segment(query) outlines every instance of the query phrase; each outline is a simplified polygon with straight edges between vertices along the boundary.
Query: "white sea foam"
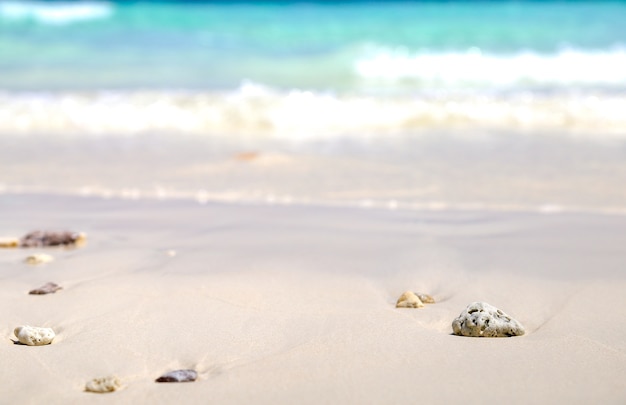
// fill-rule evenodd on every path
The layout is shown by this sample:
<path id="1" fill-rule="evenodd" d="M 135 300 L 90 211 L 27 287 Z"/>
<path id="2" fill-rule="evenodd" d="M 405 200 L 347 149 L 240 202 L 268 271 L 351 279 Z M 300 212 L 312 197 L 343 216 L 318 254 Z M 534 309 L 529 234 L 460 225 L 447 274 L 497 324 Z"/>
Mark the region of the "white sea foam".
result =
<path id="1" fill-rule="evenodd" d="M 0 195 L 45 195 L 128 200 L 194 201 L 201 205 L 216 203 L 293 206 L 342 207 L 378 210 L 429 211 L 454 211 L 479 212 L 483 211 L 529 213 L 538 213 L 546 215 L 581 214 L 592 214 L 626 216 L 626 208 L 618 205 L 590 206 L 572 204 L 560 205 L 549 204 L 541 205 L 517 202 L 505 203 L 442 201 L 438 200 L 417 202 L 380 199 L 339 200 L 318 198 L 303 198 L 286 194 L 278 196 L 272 194 L 254 193 L 247 191 L 211 192 L 204 190 L 169 190 L 165 191 L 157 189 L 121 189 L 102 187 L 84 187 L 74 188 L 47 186 L 34 186 L 12 185 L 0 189 Z"/>
<path id="2" fill-rule="evenodd" d="M 626 138 L 626 95 L 578 94 L 537 95 L 520 93 L 507 96 L 465 95 L 394 97 L 342 96 L 333 94 L 296 90 L 281 92 L 261 85 L 245 84 L 235 91 L 198 93 L 165 91 L 83 92 L 44 93 L 0 92 L 0 133 L 7 135 L 35 133 L 93 135 L 128 135 L 159 132 L 216 136 L 273 137 L 297 141 L 338 136 L 385 136 L 391 134 L 404 134 L 426 129 L 481 127 L 508 129 L 566 131 L 611 134 Z"/>
<path id="3" fill-rule="evenodd" d="M 464 52 L 427 52 L 413 53 L 403 48 L 393 49 L 380 48 L 368 51 L 367 55 L 356 61 L 354 69 L 361 78 L 392 81 L 407 79 L 419 80 L 424 86 L 432 85 L 463 86 L 570 86 L 574 85 L 591 86 L 603 85 L 608 86 L 626 86 L 626 48 L 617 46 L 613 49 L 589 51 L 564 49 L 556 53 L 544 54 L 528 51 L 502 55 L 486 53 L 477 48 L 472 48 Z"/>
<path id="4" fill-rule="evenodd" d="M 53 2 L 51 3 L 39 1 L 6 1 L 0 3 L 0 18 L 11 19 L 33 19 L 39 22 L 49 24 L 66 24 L 86 20 L 106 18 L 113 14 L 114 8 L 111 3 L 98 1 L 78 2 Z"/>

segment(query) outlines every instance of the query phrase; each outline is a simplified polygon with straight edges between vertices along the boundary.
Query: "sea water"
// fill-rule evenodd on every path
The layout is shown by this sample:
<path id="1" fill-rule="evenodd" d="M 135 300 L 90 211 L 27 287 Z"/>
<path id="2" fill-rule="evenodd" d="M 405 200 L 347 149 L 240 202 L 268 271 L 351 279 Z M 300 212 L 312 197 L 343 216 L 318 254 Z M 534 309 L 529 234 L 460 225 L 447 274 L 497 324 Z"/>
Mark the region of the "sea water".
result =
<path id="1" fill-rule="evenodd" d="M 157 130 L 177 130 L 199 134 L 260 133 L 282 136 L 320 136 L 381 131 L 402 132 L 437 125 L 476 123 L 492 126 L 591 129 L 603 124 L 605 132 L 626 133 L 626 2 L 612 1 L 487 1 L 361 2 L 357 1 L 139 2 L 64 2 L 4 1 L 0 3 L 0 128 L 1 132 L 58 131 L 132 133 Z"/>
<path id="2" fill-rule="evenodd" d="M 334 201 L 345 194 L 359 201 L 369 201 L 368 195 L 416 204 L 435 201 L 493 202 L 494 192 L 507 196 L 497 202 L 506 205 L 521 201 L 578 203 L 593 194 L 613 207 L 626 203 L 623 193 L 614 191 L 626 177 L 623 164 L 626 135 L 626 1 L 191 1 L 121 2 L 99 1 L 9 1 L 0 1 L 0 131 L 5 187 L 20 183 L 41 187 L 45 180 L 6 173 L 24 173 L 46 160 L 46 169 L 59 170 L 47 150 L 70 162 L 87 155 L 107 166 L 124 167 L 123 153 L 140 154 L 153 149 L 151 174 L 127 181 L 135 188 L 156 184 L 186 184 L 187 190 L 222 190 L 274 198 L 275 193 L 302 195 L 284 178 L 264 175 L 252 182 L 259 188 L 216 184 L 211 173 L 233 181 L 233 171 L 204 166 L 220 149 L 235 153 L 239 149 L 336 154 L 359 161 L 353 165 L 324 163 L 331 168 L 322 186 L 310 179 L 310 195 Z M 74 187 L 84 183 L 121 186 L 100 171 L 70 184 Z M 463 139 L 452 149 L 418 139 L 448 139 L 449 132 Z M 51 144 L 42 151 L 42 140 L 71 139 L 75 154 Z M 475 188 L 448 169 L 462 164 L 474 178 Z M 86 139 L 117 138 L 117 146 L 85 146 Z M 158 155 L 166 173 L 186 173 L 173 180 L 158 174 Z M 488 175 L 503 169 L 510 172 L 513 181 Z M 558 196 L 551 194 L 558 182 L 572 184 Z M 124 170 L 131 179 L 146 165 Z M 572 146 L 571 136 L 587 142 L 579 148 Z M 193 147 L 182 148 L 183 139 L 193 139 Z M 331 180 L 352 171 L 348 181 Z M 545 139 L 539 146 L 527 137 Z M 597 142 L 613 142 L 602 150 Z M 26 152 L 39 160 L 19 157 Z M 55 181 L 72 177 L 58 174 Z M 506 186 L 518 182 L 519 190 Z M 558 166 L 560 175 L 549 174 Z M 385 167 L 375 165 L 383 158 Z"/>

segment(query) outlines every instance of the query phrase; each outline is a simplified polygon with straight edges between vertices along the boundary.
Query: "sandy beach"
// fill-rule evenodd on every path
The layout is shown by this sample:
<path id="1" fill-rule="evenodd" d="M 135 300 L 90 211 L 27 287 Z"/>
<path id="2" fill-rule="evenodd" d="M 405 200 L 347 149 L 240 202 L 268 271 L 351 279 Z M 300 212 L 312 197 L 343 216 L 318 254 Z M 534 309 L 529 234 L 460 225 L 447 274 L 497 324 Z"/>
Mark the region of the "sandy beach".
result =
<path id="1" fill-rule="evenodd" d="M 187 403 L 396 403 L 417 401 L 431 403 L 481 403 L 492 397 L 515 403 L 622 403 L 626 397 L 626 329 L 622 321 L 626 303 L 624 274 L 626 217 L 614 215 L 511 213 L 456 211 L 443 212 L 238 204 L 201 204 L 191 201 L 124 200 L 66 196 L 5 194 L 0 197 L 4 233 L 17 236 L 33 229 L 76 229 L 87 233 L 89 243 L 77 249 L 0 249 L 2 326 L 2 397 L 12 402 L 45 403 L 141 402 L 170 403 L 183 397 Z M 467 338 L 452 335 L 451 321 L 472 301 L 485 301 L 507 312 L 526 327 L 525 336 L 509 338 Z M 32 347 L 12 344 L 13 328 L 23 324 L 52 327 L 58 335 L 50 346 Z M 395 300 L 406 289 L 433 294 L 438 303 L 418 309 L 396 309 Z M 124 386 L 121 391 L 102 395 L 83 392 L 87 380 L 116 374 Z M 167 371 L 184 368 L 198 370 L 198 382 L 182 384 L 158 384 L 153 381 Z M 36 266 L 23 263 L 25 256 L 36 251 L 51 254 L 56 261 Z M 64 287 L 55 294 L 35 296 L 26 293 L 50 280 Z"/>
<path id="2" fill-rule="evenodd" d="M 626 23 L 626 1 L 294 1 L 233 1 L 0 0 L 0 245 L 0 267 L 0 404 L 347 404 L 626 404 Z M 161 383 L 180 369 L 193 382 Z M 41 241 L 73 244 L 83 233 L 87 240 L 79 246 L 38 246 Z M 417 294 L 434 296 L 435 303 L 420 302 Z M 482 338 L 467 327 L 482 323 Z M 405 297 L 410 308 L 396 308 L 399 297 Z M 94 393 L 108 382 L 112 392 Z"/>

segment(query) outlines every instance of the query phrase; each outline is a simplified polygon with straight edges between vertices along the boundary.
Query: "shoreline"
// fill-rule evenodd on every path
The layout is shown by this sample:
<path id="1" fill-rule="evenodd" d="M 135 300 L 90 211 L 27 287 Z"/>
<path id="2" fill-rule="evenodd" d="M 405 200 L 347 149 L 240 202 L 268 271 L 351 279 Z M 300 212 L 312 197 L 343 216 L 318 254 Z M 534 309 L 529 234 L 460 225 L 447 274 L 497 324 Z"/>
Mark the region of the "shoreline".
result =
<path id="1" fill-rule="evenodd" d="M 295 207 L 317 209 L 377 210 L 386 211 L 403 211 L 421 213 L 482 213 L 558 215 L 581 215 L 626 216 L 626 207 L 618 206 L 592 207 L 549 203 L 541 204 L 530 204 L 467 202 L 426 201 L 418 202 L 399 201 L 395 199 L 380 198 L 352 200 L 331 200 L 299 198 L 290 195 L 256 194 L 249 195 L 230 192 L 220 193 L 211 193 L 204 189 L 195 191 L 171 190 L 156 187 L 152 190 L 144 190 L 136 188 L 114 189 L 110 188 L 88 187 L 55 190 L 41 186 L 0 185 L 0 197 L 14 198 L 22 196 L 36 198 L 45 197 L 109 201 L 114 200 L 134 202 L 191 203 L 201 205 L 222 205 L 262 207 Z"/>
<path id="2" fill-rule="evenodd" d="M 169 403 L 182 395 L 190 402 L 215 403 L 353 402 L 386 403 L 420 399 L 433 403 L 483 403 L 484 397 L 502 396 L 516 404 L 552 401 L 621 403 L 625 397 L 622 380 L 626 372 L 626 329 L 618 320 L 623 319 L 626 253 L 623 248 L 626 217 L 577 214 L 548 215 L 483 212 L 424 212 L 290 206 L 199 204 L 187 201 L 106 200 L 93 198 L 0 195 L 0 207 L 7 215 L 3 232 L 19 235 L 34 229 L 70 229 L 87 233 L 87 245 L 76 249 L 0 249 L 0 270 L 3 282 L 0 301 L 7 315 L 1 327 L 0 353 L 10 366 L 0 371 L 3 398 L 54 403 L 106 401 Z M 513 338 L 465 338 L 451 335 L 451 321 L 472 301 L 487 301 L 519 320 L 526 327 L 527 335 Z M 54 328 L 58 335 L 52 345 L 43 347 L 16 346 L 9 341 L 14 327 L 24 324 Z M 395 309 L 395 299 L 410 288 L 432 294 L 438 302 L 421 309 Z M 116 374 L 125 388 L 104 397 L 82 391 L 88 379 Z M 161 386 L 152 381 L 163 373 L 176 368 L 195 368 L 200 375 L 196 383 Z M 48 281 L 58 282 L 64 289 L 48 296 L 28 296 L 27 290 Z M 31 267 L 21 262 L 27 254 L 41 250 L 56 257 L 54 262 Z"/>
<path id="3" fill-rule="evenodd" d="M 219 139 L 181 136 L 175 134 L 123 137 L 110 136 L 96 137 L 30 136 L 24 137 L 0 136 L 0 159 L 9 169 L 0 177 L 0 193 L 40 193 L 123 198 L 188 199 L 203 203 L 211 202 L 283 205 L 343 206 L 422 210 L 479 210 L 560 212 L 602 212 L 620 214 L 626 210 L 626 150 L 621 140 L 571 138 L 563 134 L 478 133 L 455 132 L 408 135 L 398 138 L 365 138 L 355 143 L 343 138 L 319 142 L 296 140 L 291 143 L 273 139 L 252 139 L 240 142 L 225 135 Z"/>

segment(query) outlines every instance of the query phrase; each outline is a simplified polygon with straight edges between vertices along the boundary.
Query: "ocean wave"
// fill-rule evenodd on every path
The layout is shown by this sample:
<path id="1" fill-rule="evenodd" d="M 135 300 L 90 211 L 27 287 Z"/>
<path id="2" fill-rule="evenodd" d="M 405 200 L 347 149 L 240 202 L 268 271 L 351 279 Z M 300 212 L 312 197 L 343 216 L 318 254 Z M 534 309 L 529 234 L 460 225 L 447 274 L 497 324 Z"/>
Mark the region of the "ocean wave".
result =
<path id="1" fill-rule="evenodd" d="M 113 14 L 114 6 L 110 3 L 98 1 L 76 2 L 54 2 L 28 1 L 7 1 L 5 2 L 0 2 L 0 19 L 8 19 L 15 20 L 32 19 L 41 23 L 59 25 L 80 21 L 106 18 Z"/>
<path id="2" fill-rule="evenodd" d="M 402 134 L 428 129 L 477 127 L 481 128 L 585 132 L 611 134 L 626 137 L 626 95 L 580 94 L 539 95 L 530 93 L 519 93 L 504 96 L 460 95 L 378 97 L 346 95 L 298 90 L 280 91 L 253 83 L 246 83 L 236 90 L 221 92 L 147 91 L 62 92 L 56 93 L 0 92 L 0 134 L 23 134 L 36 133 L 129 135 L 147 133 L 175 133 L 220 136 L 265 136 L 291 140 L 303 140 L 327 137 Z"/>
<path id="3" fill-rule="evenodd" d="M 626 47 L 616 46 L 612 49 L 588 51 L 564 49 L 552 54 L 542 54 L 531 51 L 522 51 L 505 55 L 482 52 L 479 48 L 471 48 L 464 52 L 427 52 L 413 53 L 403 48 L 394 49 L 380 48 L 367 50 L 366 55 L 360 58 L 354 63 L 354 71 L 362 78 L 388 81 L 413 80 L 421 82 L 425 86 L 480 86 L 484 85 L 505 87 L 510 86 L 626 86 Z"/>

